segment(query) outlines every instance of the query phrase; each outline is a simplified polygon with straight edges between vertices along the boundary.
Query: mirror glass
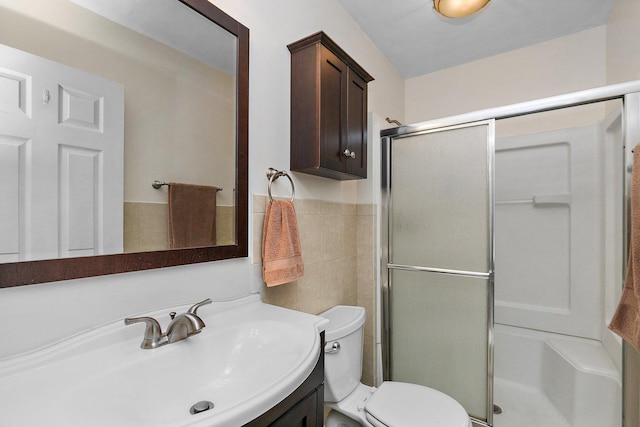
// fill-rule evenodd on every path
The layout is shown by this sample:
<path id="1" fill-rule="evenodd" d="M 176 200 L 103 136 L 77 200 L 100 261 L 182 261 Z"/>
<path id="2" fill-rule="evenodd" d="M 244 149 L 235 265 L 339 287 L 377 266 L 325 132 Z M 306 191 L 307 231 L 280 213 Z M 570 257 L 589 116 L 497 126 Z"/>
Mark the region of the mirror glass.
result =
<path id="1" fill-rule="evenodd" d="M 104 255 L 163 252 L 161 264 L 130 265 L 129 258 L 116 258 L 126 271 L 241 256 L 246 256 L 246 151 L 248 64 L 248 30 L 205 0 L 0 0 L 0 161 L 0 236 L 0 263 L 17 264 L 35 260 L 57 260 Z M 120 272 L 96 267 L 87 272 L 73 274 L 71 278 Z M 206 252 L 179 253 L 182 248 L 206 248 Z M 62 280 L 46 276 L 28 282 Z M 14 286 L 4 282 L 0 265 L 0 286 Z M 235 28 L 246 30 L 240 37 Z"/>

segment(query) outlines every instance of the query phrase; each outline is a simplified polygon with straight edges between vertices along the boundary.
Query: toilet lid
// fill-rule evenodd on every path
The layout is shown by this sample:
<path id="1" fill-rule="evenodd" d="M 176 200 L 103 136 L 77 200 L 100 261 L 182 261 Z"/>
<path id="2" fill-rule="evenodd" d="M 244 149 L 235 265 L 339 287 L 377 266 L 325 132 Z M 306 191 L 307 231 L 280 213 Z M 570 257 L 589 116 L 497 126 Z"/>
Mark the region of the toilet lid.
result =
<path id="1" fill-rule="evenodd" d="M 467 427 L 471 426 L 469 417 L 464 409 L 456 400 L 445 394 L 430 388 L 413 384 L 390 381 L 382 384 L 369 400 L 365 407 L 367 420 L 377 427 Z"/>

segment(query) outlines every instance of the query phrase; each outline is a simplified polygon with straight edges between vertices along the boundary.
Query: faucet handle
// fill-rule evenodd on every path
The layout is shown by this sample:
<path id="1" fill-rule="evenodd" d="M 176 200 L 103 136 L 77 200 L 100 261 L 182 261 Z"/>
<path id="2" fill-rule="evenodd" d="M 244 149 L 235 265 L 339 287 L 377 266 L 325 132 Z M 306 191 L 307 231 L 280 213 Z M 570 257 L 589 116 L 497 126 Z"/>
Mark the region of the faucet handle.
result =
<path id="1" fill-rule="evenodd" d="M 131 324 L 144 322 L 146 325 L 144 337 L 140 348 L 147 349 L 151 349 L 156 348 L 167 343 L 167 337 L 162 332 L 161 326 L 157 320 L 151 317 L 140 317 L 136 318 L 128 318 L 124 319 L 125 325 L 131 325 Z"/>
<path id="2" fill-rule="evenodd" d="M 195 315 L 197 315 L 197 313 L 196 313 L 199 308 L 204 305 L 211 304 L 212 302 L 213 301 L 209 298 L 206 299 L 196 304 L 194 304 L 190 309 L 189 307 L 188 313 Z"/>

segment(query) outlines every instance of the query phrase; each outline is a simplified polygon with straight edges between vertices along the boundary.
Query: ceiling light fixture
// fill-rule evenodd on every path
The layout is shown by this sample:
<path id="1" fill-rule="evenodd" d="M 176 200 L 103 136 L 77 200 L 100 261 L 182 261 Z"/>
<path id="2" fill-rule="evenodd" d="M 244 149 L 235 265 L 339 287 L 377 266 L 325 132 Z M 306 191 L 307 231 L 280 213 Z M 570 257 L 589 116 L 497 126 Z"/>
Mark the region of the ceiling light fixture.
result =
<path id="1" fill-rule="evenodd" d="M 462 18 L 477 12 L 486 6 L 491 0 L 433 0 L 435 10 L 443 16 L 451 18 Z"/>

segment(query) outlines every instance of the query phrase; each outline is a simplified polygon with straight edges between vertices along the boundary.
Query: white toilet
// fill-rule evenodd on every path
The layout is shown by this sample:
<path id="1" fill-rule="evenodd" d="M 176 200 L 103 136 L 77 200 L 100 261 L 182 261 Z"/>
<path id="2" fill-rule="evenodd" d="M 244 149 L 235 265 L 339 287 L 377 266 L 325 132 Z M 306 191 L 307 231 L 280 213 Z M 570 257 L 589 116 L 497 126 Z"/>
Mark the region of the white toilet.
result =
<path id="1" fill-rule="evenodd" d="M 326 427 L 471 427 L 471 421 L 465 410 L 457 401 L 445 394 L 427 387 L 406 383 L 389 381 L 383 382 L 379 388 L 369 387 L 360 382 L 362 371 L 363 327 L 365 320 L 365 311 L 363 307 L 343 306 L 336 306 L 319 315 L 329 320 L 325 333 L 325 404 L 332 409 L 325 423 Z"/>

